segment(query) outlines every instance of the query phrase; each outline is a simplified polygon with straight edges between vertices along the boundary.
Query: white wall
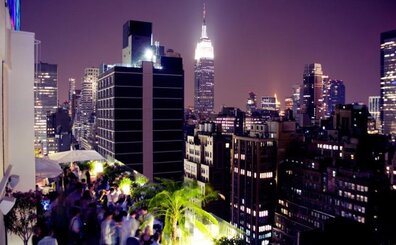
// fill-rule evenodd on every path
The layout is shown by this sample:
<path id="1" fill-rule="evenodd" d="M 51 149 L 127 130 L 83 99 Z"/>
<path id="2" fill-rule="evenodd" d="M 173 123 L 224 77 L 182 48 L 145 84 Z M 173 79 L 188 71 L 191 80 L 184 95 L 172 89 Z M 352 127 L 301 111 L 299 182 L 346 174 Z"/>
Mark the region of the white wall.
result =
<path id="1" fill-rule="evenodd" d="M 11 60 L 9 80 L 5 91 L 6 121 L 6 135 L 8 162 L 5 164 L 13 164 L 13 169 L 12 173 L 20 176 L 20 181 L 16 189 L 22 191 L 34 190 L 35 184 L 34 140 L 34 97 L 33 93 L 34 79 L 34 33 L 24 32 L 20 32 L 11 31 L 10 50 L 11 48 Z"/>

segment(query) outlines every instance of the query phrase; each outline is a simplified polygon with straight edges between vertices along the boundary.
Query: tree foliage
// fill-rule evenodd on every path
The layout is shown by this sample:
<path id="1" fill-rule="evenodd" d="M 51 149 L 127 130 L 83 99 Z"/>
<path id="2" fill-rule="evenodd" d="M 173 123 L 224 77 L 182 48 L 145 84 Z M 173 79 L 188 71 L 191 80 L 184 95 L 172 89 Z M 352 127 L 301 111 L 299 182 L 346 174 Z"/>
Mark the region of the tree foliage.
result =
<path id="1" fill-rule="evenodd" d="M 6 216 L 4 220 L 6 227 L 8 231 L 15 234 L 21 238 L 26 245 L 33 232 L 33 228 L 37 221 L 37 207 L 41 200 L 34 192 L 30 191 L 31 192 L 16 192 L 12 194 L 16 201 L 14 206 Z"/>
<path id="2" fill-rule="evenodd" d="M 163 239 L 164 244 L 170 244 L 172 245 L 181 244 L 189 238 L 189 231 L 186 226 L 187 221 L 208 237 L 213 237 L 206 225 L 209 224 L 213 224 L 217 225 L 218 221 L 209 213 L 202 209 L 202 205 L 217 195 L 212 193 L 203 195 L 201 189 L 196 182 L 190 182 L 180 183 L 167 180 L 163 182 L 164 189 L 158 193 L 150 200 L 149 205 L 150 210 L 158 217 L 160 217 L 164 220 Z M 179 229 L 181 233 L 177 233 Z"/>
<path id="3" fill-rule="evenodd" d="M 235 237 L 233 238 L 221 237 L 223 238 L 221 238 L 217 240 L 215 240 L 215 245 L 241 245 L 245 244 L 244 240 L 240 238 Z"/>

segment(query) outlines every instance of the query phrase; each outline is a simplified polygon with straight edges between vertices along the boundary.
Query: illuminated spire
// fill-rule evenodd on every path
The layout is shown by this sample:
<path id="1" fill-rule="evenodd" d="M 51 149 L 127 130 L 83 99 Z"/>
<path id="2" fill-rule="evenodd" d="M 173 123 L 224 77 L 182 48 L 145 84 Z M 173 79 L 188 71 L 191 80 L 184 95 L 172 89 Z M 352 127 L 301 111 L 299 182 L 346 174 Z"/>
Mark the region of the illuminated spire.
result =
<path id="1" fill-rule="evenodd" d="M 203 19 L 201 37 L 199 41 L 195 50 L 195 58 L 196 60 L 200 60 L 202 58 L 209 59 L 213 59 L 214 57 L 213 47 L 211 41 L 208 37 L 206 29 L 206 7 L 204 2 L 203 9 Z"/>
<path id="2" fill-rule="evenodd" d="M 205 2 L 203 5 L 203 21 L 202 28 L 201 39 L 205 39 L 208 38 L 206 28 L 206 11 Z"/>

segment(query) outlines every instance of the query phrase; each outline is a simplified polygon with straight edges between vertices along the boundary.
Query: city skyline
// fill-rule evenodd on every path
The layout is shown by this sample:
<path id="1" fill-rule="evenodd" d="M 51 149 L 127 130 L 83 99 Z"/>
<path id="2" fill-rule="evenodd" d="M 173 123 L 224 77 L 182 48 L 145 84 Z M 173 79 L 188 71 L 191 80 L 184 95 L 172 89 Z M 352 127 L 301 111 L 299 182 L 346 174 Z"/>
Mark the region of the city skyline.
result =
<path id="1" fill-rule="evenodd" d="M 396 29 L 396 22 L 392 15 L 392 10 L 396 8 L 396 2 L 391 1 L 369 2 L 363 3 L 353 0 L 347 3 L 333 2 L 318 2 L 307 0 L 296 2 L 279 1 L 275 2 L 265 1 L 206 1 L 208 34 L 212 39 L 215 52 L 216 72 L 215 99 L 215 112 L 219 111 L 222 105 L 244 108 L 247 94 L 252 91 L 260 97 L 277 93 L 281 101 L 292 95 L 292 84 L 302 83 L 304 64 L 316 62 L 321 63 L 326 75 L 333 79 L 344 80 L 346 89 L 346 102 L 362 101 L 367 104 L 368 95 L 379 95 L 380 71 L 380 33 Z M 194 82 L 194 48 L 201 31 L 203 1 L 188 2 L 176 0 L 164 2 L 151 0 L 143 3 L 132 1 L 117 1 L 117 5 L 108 1 L 87 1 L 75 3 L 43 1 L 38 2 L 28 1 L 22 2 L 22 30 L 36 32 L 36 39 L 41 41 L 41 61 L 59 64 L 59 93 L 60 103 L 67 99 L 68 77 L 75 77 L 79 86 L 85 67 L 97 66 L 101 63 L 121 63 L 120 56 L 122 25 L 126 19 L 133 19 L 153 22 L 155 29 L 154 40 L 161 40 L 160 44 L 173 49 L 183 57 L 185 73 L 185 106 L 193 106 Z M 228 91 L 238 91 L 238 93 L 228 93 Z"/>

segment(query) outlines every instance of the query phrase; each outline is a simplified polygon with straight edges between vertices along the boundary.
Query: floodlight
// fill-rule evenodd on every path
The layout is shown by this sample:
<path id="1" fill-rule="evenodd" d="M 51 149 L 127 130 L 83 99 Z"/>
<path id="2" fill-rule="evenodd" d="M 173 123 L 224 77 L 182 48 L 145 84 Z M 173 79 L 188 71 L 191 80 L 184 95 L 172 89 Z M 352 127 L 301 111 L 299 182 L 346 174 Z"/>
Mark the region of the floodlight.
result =
<path id="1" fill-rule="evenodd" d="M 13 189 L 14 189 L 19 182 L 19 177 L 20 179 L 19 175 L 11 175 L 9 178 L 8 183 L 10 188 Z"/>

